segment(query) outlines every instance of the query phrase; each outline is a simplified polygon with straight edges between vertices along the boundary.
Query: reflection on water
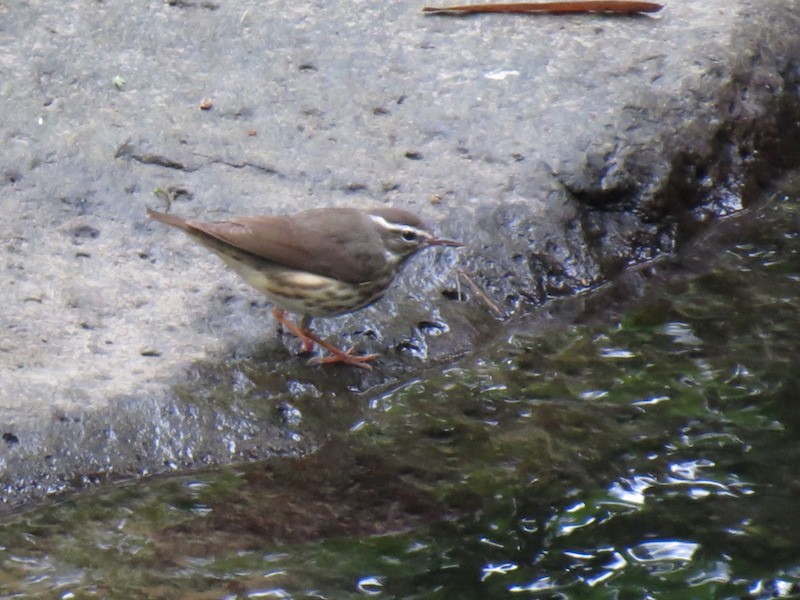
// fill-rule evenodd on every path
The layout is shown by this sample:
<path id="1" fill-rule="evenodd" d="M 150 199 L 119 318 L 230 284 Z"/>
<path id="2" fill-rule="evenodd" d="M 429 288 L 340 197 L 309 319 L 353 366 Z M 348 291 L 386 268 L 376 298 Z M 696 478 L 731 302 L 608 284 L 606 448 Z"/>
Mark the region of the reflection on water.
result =
<path id="1" fill-rule="evenodd" d="M 575 326 L 542 335 L 516 324 L 514 334 L 475 357 L 368 400 L 349 427 L 334 428 L 319 397 L 300 398 L 291 410 L 296 425 L 324 431 L 330 441 L 314 455 L 91 491 L 7 520 L 0 530 L 0 593 L 3 597 L 118 598 L 684 598 L 784 598 L 800 596 L 800 368 L 800 204 L 781 198 L 751 217 L 746 241 L 698 250 L 627 309 L 617 322 Z"/>

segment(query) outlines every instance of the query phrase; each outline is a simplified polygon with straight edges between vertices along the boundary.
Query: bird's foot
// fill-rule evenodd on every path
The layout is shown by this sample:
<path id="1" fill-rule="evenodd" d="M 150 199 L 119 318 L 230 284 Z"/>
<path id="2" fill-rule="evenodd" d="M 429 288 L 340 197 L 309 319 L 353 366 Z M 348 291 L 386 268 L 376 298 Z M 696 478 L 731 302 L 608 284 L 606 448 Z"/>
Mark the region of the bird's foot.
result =
<path id="1" fill-rule="evenodd" d="M 309 330 L 298 325 L 288 319 L 285 311 L 276 308 L 272 310 L 274 318 L 293 334 L 300 339 L 303 344 L 302 353 L 312 352 L 315 344 L 328 351 L 331 355 L 324 357 L 316 357 L 309 360 L 308 365 L 342 363 L 371 371 L 371 366 L 367 363 L 378 358 L 379 354 L 353 355 L 354 348 L 343 350 L 324 340 Z"/>
<path id="2" fill-rule="evenodd" d="M 309 360 L 308 364 L 314 365 L 340 363 L 368 370 L 372 369 L 371 365 L 366 363 L 378 359 L 380 354 L 353 355 L 354 348 L 343 350 L 331 346 L 326 348 L 331 354 L 330 356 L 320 357 L 316 357 Z"/>

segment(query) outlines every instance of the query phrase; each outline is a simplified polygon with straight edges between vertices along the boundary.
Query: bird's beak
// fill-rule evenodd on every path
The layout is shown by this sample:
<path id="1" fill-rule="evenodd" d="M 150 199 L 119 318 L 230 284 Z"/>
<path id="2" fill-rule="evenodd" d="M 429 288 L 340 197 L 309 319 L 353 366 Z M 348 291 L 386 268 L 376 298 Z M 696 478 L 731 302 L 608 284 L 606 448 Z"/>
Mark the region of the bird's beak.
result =
<path id="1" fill-rule="evenodd" d="M 427 246 L 435 246 L 458 247 L 462 247 L 465 245 L 459 241 L 437 238 L 432 238 L 427 241 Z"/>

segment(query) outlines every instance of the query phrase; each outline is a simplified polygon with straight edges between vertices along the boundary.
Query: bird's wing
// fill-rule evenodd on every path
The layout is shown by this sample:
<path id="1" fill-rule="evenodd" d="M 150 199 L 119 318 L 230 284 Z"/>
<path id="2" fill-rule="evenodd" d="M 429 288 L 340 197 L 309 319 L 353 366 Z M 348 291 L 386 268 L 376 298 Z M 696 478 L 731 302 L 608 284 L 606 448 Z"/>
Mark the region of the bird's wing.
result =
<path id="1" fill-rule="evenodd" d="M 350 212 L 345 209 L 324 209 L 317 211 L 307 211 L 299 216 L 271 216 L 241 217 L 222 222 L 208 223 L 186 221 L 189 227 L 246 252 L 280 265 L 354 283 L 369 282 L 383 268 L 386 262 L 382 243 L 376 232 L 363 219 L 369 218 L 356 211 Z"/>

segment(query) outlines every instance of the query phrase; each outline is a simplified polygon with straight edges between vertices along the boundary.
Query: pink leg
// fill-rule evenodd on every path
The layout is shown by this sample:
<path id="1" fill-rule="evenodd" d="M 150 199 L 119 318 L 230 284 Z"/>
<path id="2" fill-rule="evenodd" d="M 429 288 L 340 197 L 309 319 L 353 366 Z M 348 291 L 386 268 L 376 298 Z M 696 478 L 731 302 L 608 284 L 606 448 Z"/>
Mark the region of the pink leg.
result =
<path id="1" fill-rule="evenodd" d="M 303 343 L 302 352 L 305 353 L 309 353 L 313 351 L 315 342 L 305 334 L 305 330 L 295 324 L 295 323 L 288 319 L 286 311 L 277 308 L 273 308 L 272 313 L 274 317 L 281 325 L 287 329 Z"/>
<path id="2" fill-rule="evenodd" d="M 309 364 L 327 364 L 339 362 L 371 371 L 371 366 L 367 363 L 378 358 L 379 354 L 353 355 L 354 348 L 343 350 L 324 340 L 309 330 L 301 327 L 289 320 L 285 310 L 275 308 L 272 313 L 276 320 L 303 342 L 303 351 L 311 351 L 315 343 L 332 354 L 328 357 L 318 357 L 310 359 Z"/>

